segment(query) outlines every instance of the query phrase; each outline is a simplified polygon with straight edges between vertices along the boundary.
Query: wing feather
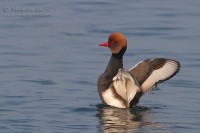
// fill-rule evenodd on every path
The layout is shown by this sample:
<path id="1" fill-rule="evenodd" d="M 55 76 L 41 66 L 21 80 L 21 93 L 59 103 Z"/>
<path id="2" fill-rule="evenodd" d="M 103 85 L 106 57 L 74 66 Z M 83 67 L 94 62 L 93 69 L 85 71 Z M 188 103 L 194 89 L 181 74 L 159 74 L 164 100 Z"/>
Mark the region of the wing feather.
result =
<path id="1" fill-rule="evenodd" d="M 169 79 L 175 75 L 180 69 L 180 63 L 177 61 L 169 59 L 161 58 L 157 58 L 153 59 L 148 59 L 140 62 L 135 66 L 129 70 L 132 75 L 137 79 L 139 84 L 140 84 L 143 94 L 147 92 L 155 85 L 159 83 Z"/>

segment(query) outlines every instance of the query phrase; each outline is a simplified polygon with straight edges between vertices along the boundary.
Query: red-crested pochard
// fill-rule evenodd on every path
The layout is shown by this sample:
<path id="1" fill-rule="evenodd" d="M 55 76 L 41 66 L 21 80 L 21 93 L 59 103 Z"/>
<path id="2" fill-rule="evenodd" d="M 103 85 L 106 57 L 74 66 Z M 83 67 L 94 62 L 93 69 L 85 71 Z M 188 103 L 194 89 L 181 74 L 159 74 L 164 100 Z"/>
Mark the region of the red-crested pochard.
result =
<path id="1" fill-rule="evenodd" d="M 97 85 L 99 95 L 103 103 L 112 106 L 120 108 L 130 108 L 137 104 L 142 96 L 153 88 L 157 84 L 167 80 L 174 76 L 178 72 L 180 68 L 180 64 L 178 61 L 170 59 L 162 58 L 147 59 L 142 61 L 137 64 L 132 68 L 126 71 L 123 67 L 123 56 L 126 50 L 127 46 L 127 41 L 125 35 L 116 31 L 109 35 L 108 42 L 98 45 L 101 46 L 107 47 L 111 50 L 112 54 L 108 64 L 103 74 L 99 77 Z"/>

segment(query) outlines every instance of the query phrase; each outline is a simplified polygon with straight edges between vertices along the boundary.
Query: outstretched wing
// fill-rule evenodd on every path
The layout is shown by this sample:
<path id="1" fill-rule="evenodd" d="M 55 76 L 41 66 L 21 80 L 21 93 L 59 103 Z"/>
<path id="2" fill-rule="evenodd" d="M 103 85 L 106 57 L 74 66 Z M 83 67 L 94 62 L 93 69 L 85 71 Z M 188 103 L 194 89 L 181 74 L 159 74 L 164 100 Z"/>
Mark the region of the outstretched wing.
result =
<path id="1" fill-rule="evenodd" d="M 149 91 L 152 87 L 158 83 L 162 82 L 171 78 L 172 77 L 179 71 L 180 67 L 180 63 L 177 61 L 170 59 L 160 58 L 156 58 L 154 59 L 147 59 L 140 62 L 135 66 L 129 70 L 132 75 L 136 78 L 138 82 L 141 87 L 142 92 L 143 94 Z"/>

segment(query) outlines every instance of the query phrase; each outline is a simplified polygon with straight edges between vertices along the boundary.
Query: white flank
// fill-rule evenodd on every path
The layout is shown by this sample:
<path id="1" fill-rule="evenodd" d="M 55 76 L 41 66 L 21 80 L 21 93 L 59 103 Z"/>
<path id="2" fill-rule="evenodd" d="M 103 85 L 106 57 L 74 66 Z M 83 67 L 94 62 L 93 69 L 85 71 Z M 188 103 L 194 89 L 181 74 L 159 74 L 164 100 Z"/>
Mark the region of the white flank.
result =
<path id="1" fill-rule="evenodd" d="M 146 80 L 142 85 L 141 87 L 143 92 L 145 93 L 149 91 L 156 83 L 162 80 L 164 80 L 168 78 L 174 74 L 177 70 L 178 69 L 178 65 L 175 61 L 169 60 L 164 64 L 165 65 L 161 68 L 153 71 L 152 73 Z"/>
<path id="2" fill-rule="evenodd" d="M 113 88 L 110 88 L 106 90 L 103 94 L 103 98 L 106 104 L 107 104 L 114 107 L 122 108 L 126 108 L 122 101 L 119 100 L 115 98 L 115 97 L 112 90 L 111 89 Z"/>
<path id="3" fill-rule="evenodd" d="M 138 92 L 140 90 L 138 86 L 139 86 L 137 82 L 127 70 L 120 69 L 118 73 L 113 79 L 113 85 L 116 91 L 126 102 L 126 106 L 129 107 L 129 104 L 130 102 L 134 97 L 137 91 Z"/>

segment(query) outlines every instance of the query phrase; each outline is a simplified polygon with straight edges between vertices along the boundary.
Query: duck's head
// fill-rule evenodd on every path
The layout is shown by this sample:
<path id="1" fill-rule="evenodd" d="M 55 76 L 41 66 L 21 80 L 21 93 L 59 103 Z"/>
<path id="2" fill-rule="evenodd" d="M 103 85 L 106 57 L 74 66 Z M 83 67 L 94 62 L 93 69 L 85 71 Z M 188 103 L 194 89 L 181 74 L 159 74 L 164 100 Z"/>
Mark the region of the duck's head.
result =
<path id="1" fill-rule="evenodd" d="M 113 54 L 119 54 L 123 55 L 126 50 L 127 46 L 127 41 L 125 35 L 121 34 L 123 33 L 116 32 L 114 32 L 110 34 L 108 40 L 109 41 L 102 44 L 99 44 L 99 46 L 101 46 L 108 47 L 111 51 Z"/>

